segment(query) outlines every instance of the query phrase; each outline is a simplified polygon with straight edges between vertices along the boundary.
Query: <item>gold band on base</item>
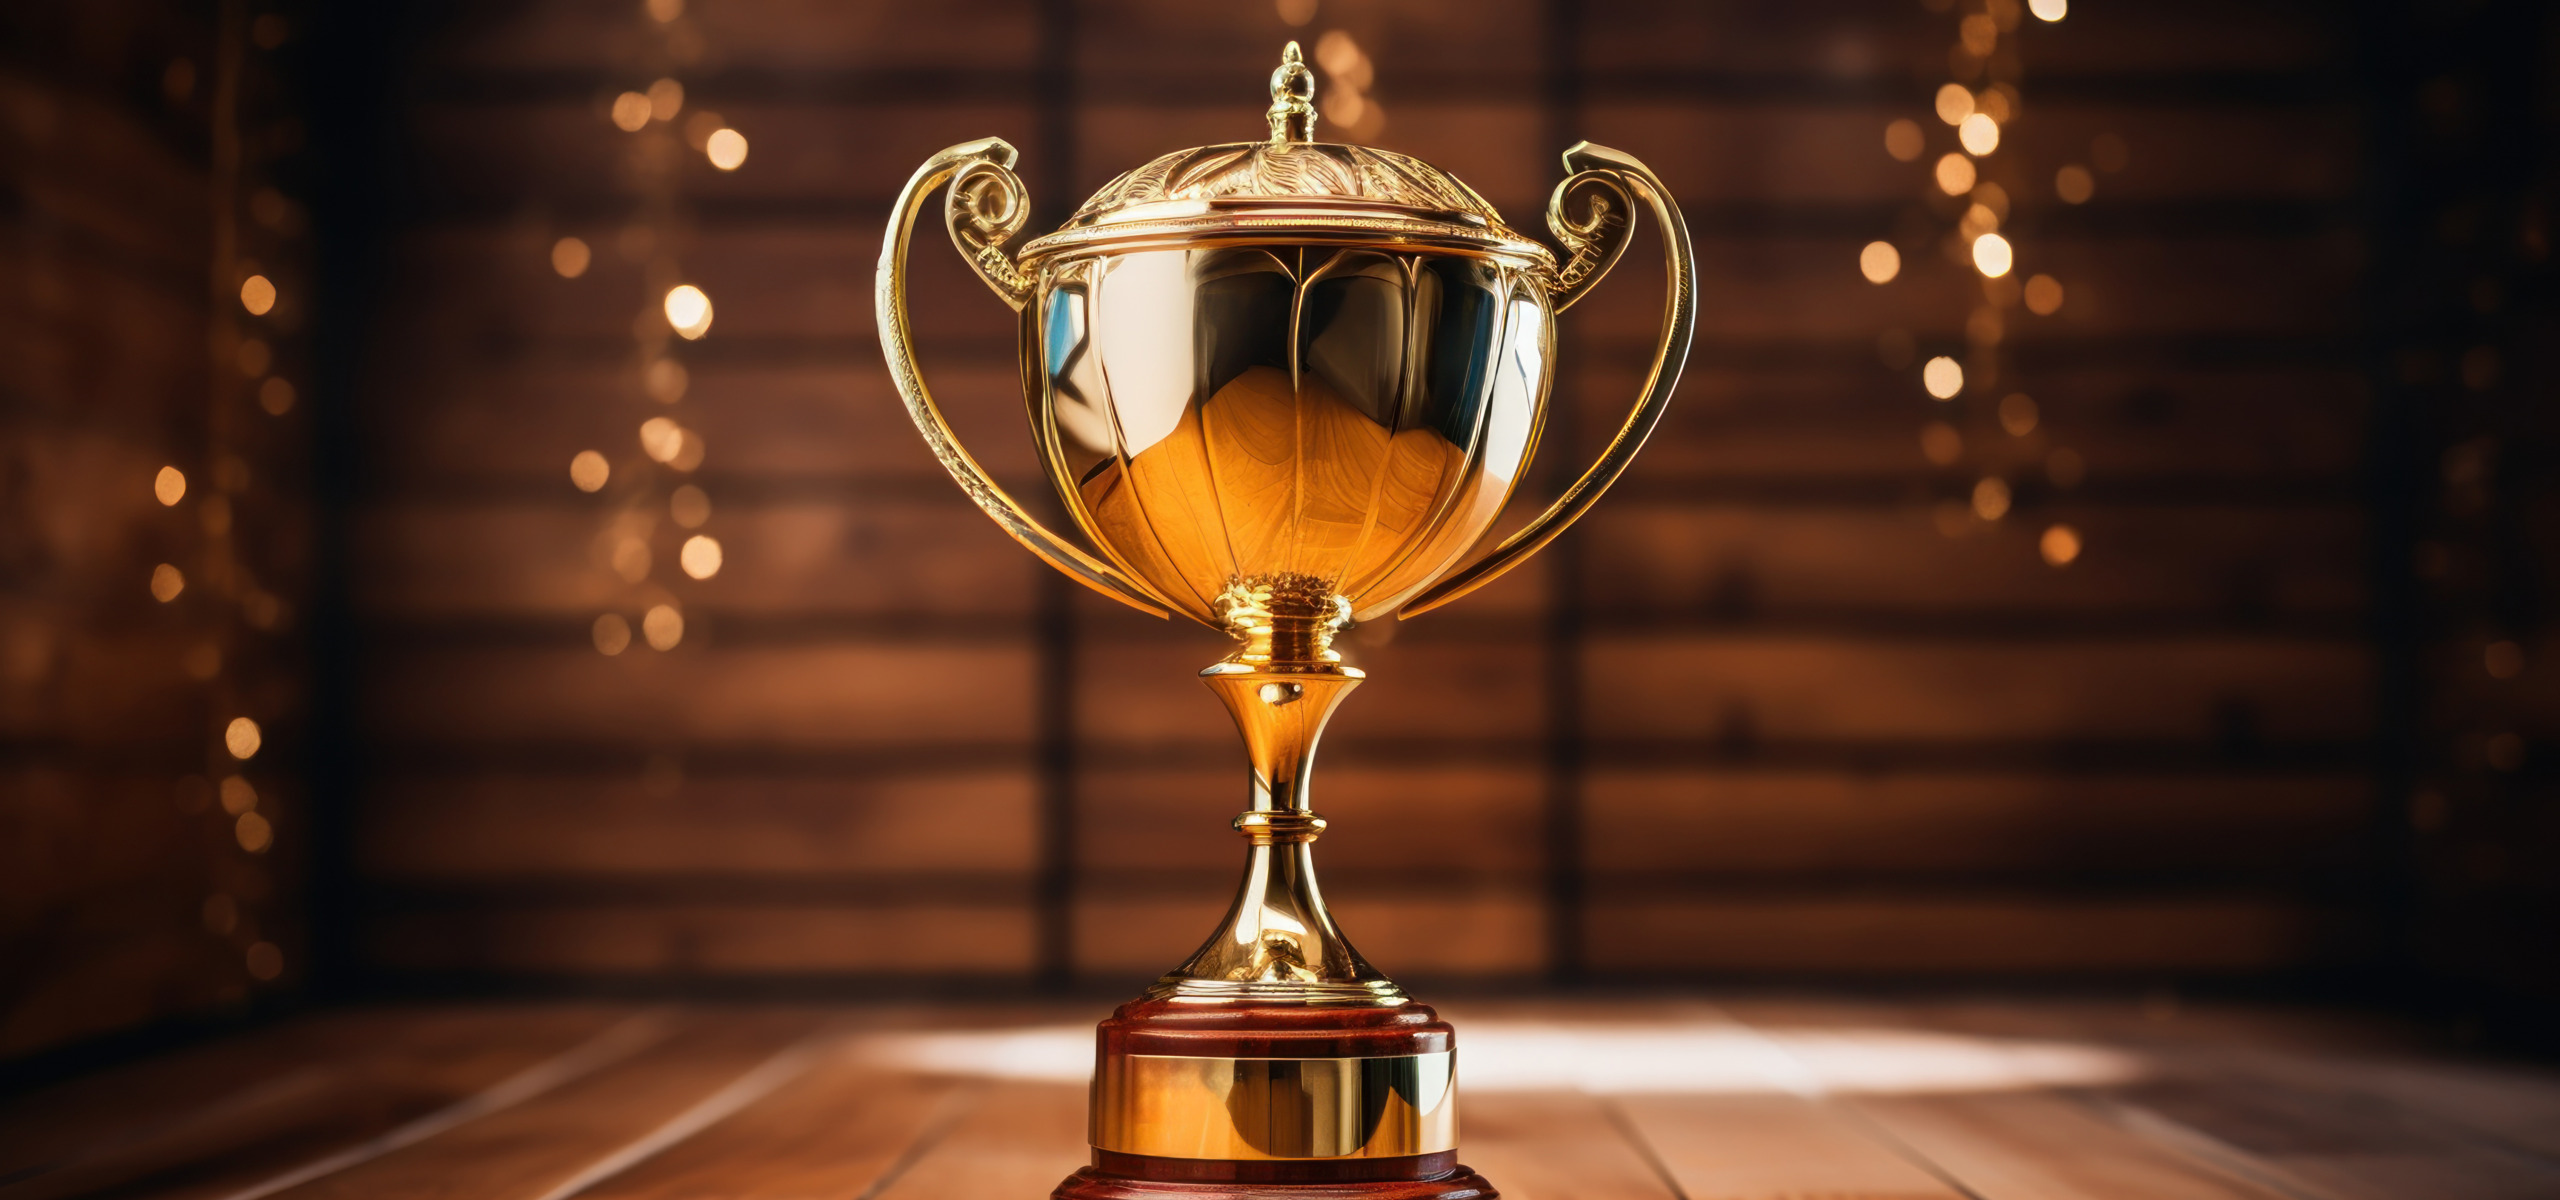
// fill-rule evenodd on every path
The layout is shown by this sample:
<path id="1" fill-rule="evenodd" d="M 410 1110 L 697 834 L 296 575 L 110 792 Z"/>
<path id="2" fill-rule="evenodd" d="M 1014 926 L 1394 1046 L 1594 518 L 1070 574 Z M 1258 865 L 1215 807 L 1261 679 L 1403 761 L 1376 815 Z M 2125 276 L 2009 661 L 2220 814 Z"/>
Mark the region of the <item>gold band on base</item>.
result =
<path id="1" fill-rule="evenodd" d="M 1454 1150 L 1458 1139 L 1453 1051 L 1417 1055 L 1362 1058 L 1276 1059 L 1142 1055 L 1106 1056 L 1095 1084 L 1091 1143 L 1101 1150 L 1168 1158 L 1250 1160 L 1402 1157 Z"/>

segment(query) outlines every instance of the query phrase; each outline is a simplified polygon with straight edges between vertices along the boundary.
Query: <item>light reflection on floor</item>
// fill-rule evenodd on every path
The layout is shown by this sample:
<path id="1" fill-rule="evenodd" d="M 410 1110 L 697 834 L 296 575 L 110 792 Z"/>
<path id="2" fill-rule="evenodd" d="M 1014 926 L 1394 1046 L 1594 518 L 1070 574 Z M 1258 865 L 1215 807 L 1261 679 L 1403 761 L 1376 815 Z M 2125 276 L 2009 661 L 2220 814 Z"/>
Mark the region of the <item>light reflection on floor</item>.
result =
<path id="1" fill-rule="evenodd" d="M 1825 1026 L 1819 1029 L 1763 1028 L 1713 1020 L 1669 1023 L 1576 1023 L 1475 1020 L 1461 1030 L 1461 1078 L 1469 1092 L 1569 1090 L 1603 1094 L 1713 1094 L 1850 1092 L 1872 1094 L 1972 1092 L 2121 1083 L 2145 1074 L 2140 1060 L 2122 1051 L 2089 1043 L 1988 1037 L 1898 1029 Z M 1090 1026 L 1041 1026 L 1008 1029 L 903 1033 L 859 1038 L 853 1051 L 871 1062 L 927 1074 L 1084 1083 L 1093 1069 L 1094 1033 Z"/>

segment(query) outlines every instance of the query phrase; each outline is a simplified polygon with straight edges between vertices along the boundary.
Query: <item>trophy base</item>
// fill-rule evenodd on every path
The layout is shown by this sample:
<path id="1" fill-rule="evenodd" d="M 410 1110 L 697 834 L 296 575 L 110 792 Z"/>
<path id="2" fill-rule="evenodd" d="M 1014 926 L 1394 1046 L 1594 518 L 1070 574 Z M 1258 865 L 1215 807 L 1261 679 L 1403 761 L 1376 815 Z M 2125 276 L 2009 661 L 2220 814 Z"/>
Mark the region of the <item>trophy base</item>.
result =
<path id="1" fill-rule="evenodd" d="M 1093 1118 L 1093 1162 L 1057 1186 L 1055 1200 L 1494 1200 L 1496 1188 L 1457 1161 L 1452 1028 L 1426 1005 L 1361 989 L 1365 1004 L 1313 990 L 1296 1002 L 1175 994 L 1132 1001 L 1100 1025 Z"/>
<path id="2" fill-rule="evenodd" d="M 1142 1164 L 1126 1161 L 1138 1157 L 1097 1152 L 1097 1165 L 1078 1170 L 1053 1191 L 1051 1200 L 1495 1200 L 1500 1194 L 1486 1179 L 1455 1161 L 1454 1152 L 1414 1158 L 1442 1160 L 1447 1166 L 1428 1178 L 1378 1179 L 1341 1179 L 1327 1172 L 1336 1164 L 1320 1161 L 1233 1162 L 1217 1160 L 1149 1159 Z M 1124 1174 L 1124 1170 L 1144 1171 L 1145 1175 Z M 1380 1165 L 1397 1160 L 1369 1160 Z"/>

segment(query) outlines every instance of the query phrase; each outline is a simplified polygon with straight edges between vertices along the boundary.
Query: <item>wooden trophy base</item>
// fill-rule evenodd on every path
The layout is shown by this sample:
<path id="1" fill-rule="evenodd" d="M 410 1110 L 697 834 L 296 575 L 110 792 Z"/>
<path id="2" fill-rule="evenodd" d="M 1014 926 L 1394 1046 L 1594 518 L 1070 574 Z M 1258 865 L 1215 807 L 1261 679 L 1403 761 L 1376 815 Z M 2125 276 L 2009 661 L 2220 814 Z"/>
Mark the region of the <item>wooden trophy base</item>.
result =
<path id="1" fill-rule="evenodd" d="M 1149 999 L 1125 1004 L 1099 1026 L 1097 1080 L 1110 1081 L 1132 1056 L 1197 1060 L 1390 1060 L 1408 1056 L 1442 1056 L 1452 1049 L 1453 1029 L 1428 1006 L 1409 1002 L 1392 1007 L 1328 1006 L 1258 1003 L 1247 1000 L 1211 1003 Z M 1051 1200 L 1494 1200 L 1499 1194 L 1490 1182 L 1458 1162 L 1455 1149 L 1400 1155 L 1357 1154 L 1328 1157 L 1290 1157 L 1285 1146 L 1266 1146 L 1273 1158 L 1198 1158 L 1125 1152 L 1096 1146 L 1092 1165 L 1077 1171 L 1055 1189 Z M 1095 1123 L 1098 1141 L 1110 1141 L 1101 1111 Z M 1096 1105 L 1107 1105 L 1111 1087 L 1096 1086 Z"/>

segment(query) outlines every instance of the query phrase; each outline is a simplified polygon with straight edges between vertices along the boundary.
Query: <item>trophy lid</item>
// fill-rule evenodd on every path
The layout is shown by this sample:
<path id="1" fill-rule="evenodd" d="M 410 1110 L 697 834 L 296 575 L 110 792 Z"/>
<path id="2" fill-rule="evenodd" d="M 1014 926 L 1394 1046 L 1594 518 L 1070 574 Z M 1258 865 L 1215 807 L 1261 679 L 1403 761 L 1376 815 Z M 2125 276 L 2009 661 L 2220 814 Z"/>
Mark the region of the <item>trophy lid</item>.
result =
<path id="1" fill-rule="evenodd" d="M 1060 230 L 1031 241 L 1021 252 L 1025 263 L 1082 249 L 1126 249 L 1284 241 L 1430 248 L 1491 254 L 1553 269 L 1552 252 L 1508 227 L 1495 208 L 1456 176 L 1407 155 L 1361 146 L 1315 141 L 1314 75 L 1293 40 L 1271 78 L 1268 139 L 1199 147 L 1165 155 L 1111 181 L 1086 202 Z"/>

